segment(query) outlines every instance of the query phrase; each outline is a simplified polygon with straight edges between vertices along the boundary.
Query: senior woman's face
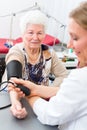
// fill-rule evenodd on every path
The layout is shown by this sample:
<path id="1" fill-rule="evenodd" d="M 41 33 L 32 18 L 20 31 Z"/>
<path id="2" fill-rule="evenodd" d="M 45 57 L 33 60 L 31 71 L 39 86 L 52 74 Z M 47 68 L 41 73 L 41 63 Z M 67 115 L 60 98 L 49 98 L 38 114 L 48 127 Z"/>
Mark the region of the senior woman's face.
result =
<path id="1" fill-rule="evenodd" d="M 69 42 L 67 46 L 68 48 L 72 48 L 80 61 L 82 60 L 87 62 L 87 30 L 83 28 L 78 24 L 75 22 L 76 21 L 71 18 L 69 21 L 69 26 L 68 26 L 70 37 L 70 38 Z"/>
<path id="2" fill-rule="evenodd" d="M 34 49 L 35 47 L 35 49 L 40 47 L 41 44 L 45 36 L 44 30 L 44 26 L 39 24 L 28 24 L 24 34 L 23 35 L 23 40 L 26 47 Z"/>

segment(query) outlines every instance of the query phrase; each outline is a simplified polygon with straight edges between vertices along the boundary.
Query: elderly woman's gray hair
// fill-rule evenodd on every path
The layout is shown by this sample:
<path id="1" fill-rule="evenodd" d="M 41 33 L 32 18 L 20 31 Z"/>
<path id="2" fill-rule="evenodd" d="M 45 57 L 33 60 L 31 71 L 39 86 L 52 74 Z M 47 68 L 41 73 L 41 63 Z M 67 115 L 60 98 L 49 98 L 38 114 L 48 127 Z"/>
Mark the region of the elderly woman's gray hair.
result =
<path id="1" fill-rule="evenodd" d="M 40 24 L 44 26 L 44 31 L 46 31 L 48 19 L 46 15 L 39 10 L 32 10 L 30 11 L 23 16 L 21 17 L 20 22 L 20 28 L 22 33 L 24 33 L 24 31 L 25 31 L 28 24 Z"/>

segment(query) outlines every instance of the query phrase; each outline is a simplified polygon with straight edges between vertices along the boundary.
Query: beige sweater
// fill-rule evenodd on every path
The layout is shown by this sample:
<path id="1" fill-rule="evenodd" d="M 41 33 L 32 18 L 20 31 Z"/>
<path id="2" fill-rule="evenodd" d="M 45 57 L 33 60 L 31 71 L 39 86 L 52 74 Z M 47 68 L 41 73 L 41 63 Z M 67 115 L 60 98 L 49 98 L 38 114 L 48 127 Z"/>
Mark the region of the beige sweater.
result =
<path id="1" fill-rule="evenodd" d="M 55 77 L 55 79 L 51 85 L 52 86 L 58 87 L 64 78 L 68 75 L 67 71 L 62 62 L 58 57 L 55 52 L 52 48 L 50 50 L 50 48 L 46 51 L 47 50 L 43 50 L 43 54 L 45 58 L 46 59 L 50 57 L 51 55 L 51 59 L 50 61 L 46 63 L 45 71 L 46 75 L 49 75 L 50 73 L 54 75 Z M 21 62 L 22 66 L 22 75 L 24 75 L 25 62 L 24 61 L 24 50 L 23 52 L 24 44 L 22 43 L 18 44 L 17 44 L 11 48 L 6 56 L 6 60 L 5 58 L 6 64 L 12 60 L 19 60 L 17 61 Z M 6 80 L 7 78 L 7 73 L 5 68 L 5 72 L 3 76 L 2 80 Z M 29 59 L 27 54 L 27 62 L 29 62 Z M 49 86 L 48 82 L 47 85 Z"/>

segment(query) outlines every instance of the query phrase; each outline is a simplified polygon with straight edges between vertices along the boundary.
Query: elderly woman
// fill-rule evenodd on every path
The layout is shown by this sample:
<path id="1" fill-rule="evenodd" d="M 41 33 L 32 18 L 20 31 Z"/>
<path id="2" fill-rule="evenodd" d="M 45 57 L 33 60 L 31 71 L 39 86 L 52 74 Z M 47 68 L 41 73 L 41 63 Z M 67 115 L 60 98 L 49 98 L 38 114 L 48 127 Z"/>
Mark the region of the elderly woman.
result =
<path id="1" fill-rule="evenodd" d="M 33 82 L 37 84 L 44 84 L 42 85 L 48 86 L 49 80 L 49 75 L 50 73 L 54 75 L 55 77 L 55 79 L 52 85 L 56 87 L 59 86 L 64 78 L 65 76 L 66 78 L 67 73 L 66 69 L 62 63 L 58 58 L 56 54 L 53 49 L 43 44 L 42 45 L 43 38 L 44 40 L 47 24 L 47 17 L 43 13 L 38 10 L 31 10 L 33 11 L 29 11 L 25 16 L 21 18 L 20 24 L 22 35 L 23 43 L 19 44 L 17 44 L 10 49 L 9 52 L 6 57 L 6 64 L 7 64 L 13 60 L 17 60 L 18 61 L 22 64 L 22 78 Z"/>
<path id="2" fill-rule="evenodd" d="M 21 44 L 17 44 L 10 49 L 8 54 L 6 56 L 6 61 L 7 69 L 10 62 L 11 63 L 13 64 L 10 66 L 11 71 L 13 70 L 11 69 L 14 62 L 20 63 L 21 63 L 22 67 L 22 78 L 26 80 L 32 81 L 34 83 L 38 86 L 43 87 L 43 92 L 45 97 L 46 96 L 48 98 L 53 95 L 54 95 L 53 88 L 54 86 L 55 90 L 57 90 L 63 80 L 67 75 L 67 71 L 66 69 L 58 57 L 53 49 L 43 44 L 42 43 L 43 40 L 45 36 L 47 25 L 47 17 L 41 11 L 37 10 L 31 10 L 33 11 L 29 11 L 26 15 L 21 18 L 20 24 L 22 35 L 23 42 Z M 16 100 L 16 94 L 15 94 L 11 92 L 11 100 L 15 100 L 12 102 L 12 106 L 16 107 L 19 102 L 20 101 Z M 49 75 L 50 73 L 54 75 L 55 77 L 55 79 L 52 84 L 49 85 Z M 16 66 L 15 71 L 18 71 L 19 73 L 20 66 L 18 69 L 18 64 L 17 67 Z M 47 86 L 50 86 L 50 88 L 48 92 L 46 92 L 47 90 Z M 6 70 L 4 75 L 3 77 L 5 81 Z M 13 62 L 11 62 L 12 60 Z M 12 69 L 14 70 L 14 68 Z M 14 105 L 15 103 L 16 105 Z M 11 76 L 10 77 L 11 79 Z"/>
<path id="3" fill-rule="evenodd" d="M 63 80 L 62 85 L 61 83 L 60 88 L 57 93 L 55 89 L 54 95 L 56 96 L 51 97 L 49 101 L 47 101 L 40 97 L 43 97 L 41 90 L 43 88 L 39 87 L 37 88 L 34 84 L 28 81 L 21 80 L 17 79 L 11 79 L 16 83 L 21 83 L 27 87 L 31 89 L 32 93 L 33 93 L 39 96 L 35 96 L 28 98 L 29 102 L 38 118 L 43 124 L 56 125 L 58 125 L 59 130 L 86 130 L 87 128 L 87 2 L 84 2 L 70 13 L 69 20 L 69 28 L 70 40 L 68 44 L 68 48 L 72 48 L 77 56 L 79 61 L 78 68 L 71 71 L 71 72 L 67 78 Z M 13 109 L 11 109 L 13 114 L 14 115 L 19 118 L 20 118 L 24 117 L 23 113 L 15 113 Z M 19 92 L 19 96 L 20 94 L 22 92 Z M 20 111 L 22 109 L 21 107 Z M 38 93 L 39 91 L 39 95 Z"/>

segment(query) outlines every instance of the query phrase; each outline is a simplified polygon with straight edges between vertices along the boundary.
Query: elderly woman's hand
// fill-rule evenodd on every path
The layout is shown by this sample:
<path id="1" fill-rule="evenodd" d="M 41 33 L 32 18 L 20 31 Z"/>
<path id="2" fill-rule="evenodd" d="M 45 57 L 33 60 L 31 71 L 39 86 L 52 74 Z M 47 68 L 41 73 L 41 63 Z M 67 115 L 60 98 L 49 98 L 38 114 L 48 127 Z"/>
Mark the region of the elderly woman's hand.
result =
<path id="1" fill-rule="evenodd" d="M 23 107 L 22 106 L 20 102 L 21 101 L 16 100 L 15 101 L 10 108 L 10 110 L 13 116 L 19 119 L 22 119 L 26 117 L 27 116 L 27 112 L 25 108 Z"/>

